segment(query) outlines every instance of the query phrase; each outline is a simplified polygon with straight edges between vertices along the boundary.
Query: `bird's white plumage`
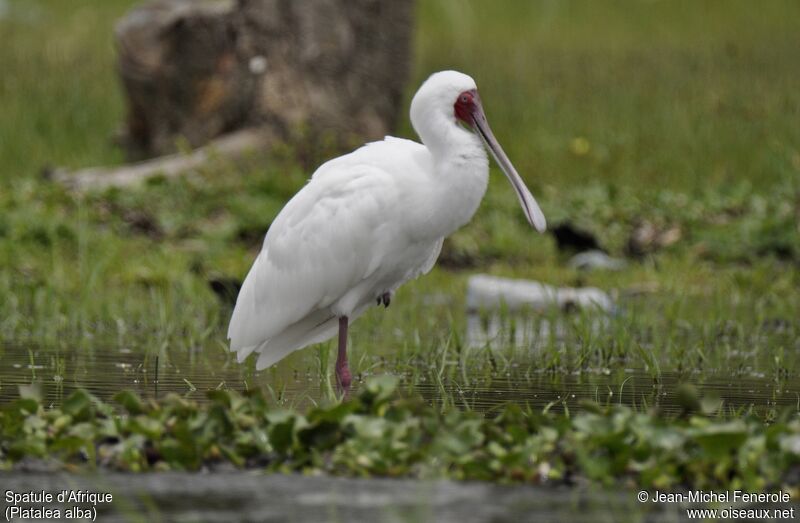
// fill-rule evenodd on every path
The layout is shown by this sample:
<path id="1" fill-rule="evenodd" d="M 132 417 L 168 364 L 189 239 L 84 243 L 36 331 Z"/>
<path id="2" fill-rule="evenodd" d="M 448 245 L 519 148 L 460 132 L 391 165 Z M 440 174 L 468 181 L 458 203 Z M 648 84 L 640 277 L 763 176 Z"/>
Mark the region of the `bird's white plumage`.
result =
<path id="1" fill-rule="evenodd" d="M 412 240 L 413 232 L 405 229 L 405 213 L 410 210 L 402 202 L 415 199 L 413 179 L 424 171 L 431 160 L 428 152 L 420 145 L 407 140 L 387 139 L 366 146 L 350 154 L 331 161 L 320 167 L 306 186 L 289 201 L 270 227 L 260 253 L 243 284 L 231 322 L 228 334 L 240 360 L 255 350 L 261 353 L 257 366 L 262 368 L 276 361 L 295 348 L 330 337 L 336 332 L 336 316 L 345 315 L 353 319 L 380 294 L 394 289 L 423 268 L 440 246 L 436 241 Z M 396 154 L 396 159 L 381 168 L 380 161 Z M 389 256 L 395 262 L 386 263 Z"/>
<path id="2" fill-rule="evenodd" d="M 347 316 L 352 323 L 381 295 L 432 269 L 445 237 L 471 219 L 485 191 L 488 178 L 488 159 L 478 137 L 455 122 L 452 103 L 460 92 L 476 88 L 472 78 L 453 71 L 434 74 L 417 92 L 411 105 L 411 120 L 424 145 L 408 140 L 389 137 L 323 164 L 281 211 L 268 230 L 262 248 L 241 289 L 228 330 L 231 346 L 241 361 L 254 352 L 258 352 L 257 369 L 268 367 L 295 350 L 330 338 L 336 333 L 339 316 Z"/>

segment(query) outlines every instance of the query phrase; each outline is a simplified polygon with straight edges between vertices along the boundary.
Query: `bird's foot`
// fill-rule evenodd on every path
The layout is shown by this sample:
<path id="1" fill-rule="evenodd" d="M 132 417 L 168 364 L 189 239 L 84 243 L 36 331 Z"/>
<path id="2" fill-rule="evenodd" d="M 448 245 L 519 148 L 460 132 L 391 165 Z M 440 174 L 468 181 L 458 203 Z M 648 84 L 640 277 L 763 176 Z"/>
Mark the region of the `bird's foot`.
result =
<path id="1" fill-rule="evenodd" d="M 387 291 L 380 296 L 378 298 L 378 305 L 383 304 L 385 308 L 388 308 L 391 302 L 391 293 Z"/>

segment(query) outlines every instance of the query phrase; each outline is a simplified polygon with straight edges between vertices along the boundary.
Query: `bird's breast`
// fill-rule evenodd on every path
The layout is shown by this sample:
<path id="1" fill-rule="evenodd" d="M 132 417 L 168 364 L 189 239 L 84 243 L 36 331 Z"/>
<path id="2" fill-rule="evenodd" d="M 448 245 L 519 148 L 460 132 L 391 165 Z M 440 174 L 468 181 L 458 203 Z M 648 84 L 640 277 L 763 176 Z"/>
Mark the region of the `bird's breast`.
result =
<path id="1" fill-rule="evenodd" d="M 456 158 L 439 167 L 433 176 L 434 180 L 433 187 L 427 194 L 430 218 L 428 223 L 424 225 L 431 234 L 442 239 L 448 236 L 471 220 L 478 208 L 487 188 L 488 180 L 488 161 L 484 153 L 461 158 Z"/>

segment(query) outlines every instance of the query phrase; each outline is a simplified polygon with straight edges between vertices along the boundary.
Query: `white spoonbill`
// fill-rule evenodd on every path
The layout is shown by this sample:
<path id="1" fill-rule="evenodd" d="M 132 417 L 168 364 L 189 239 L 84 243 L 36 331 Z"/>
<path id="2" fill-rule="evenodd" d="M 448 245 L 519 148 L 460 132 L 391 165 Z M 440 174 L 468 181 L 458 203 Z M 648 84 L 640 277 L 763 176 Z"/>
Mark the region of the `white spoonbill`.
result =
<path id="1" fill-rule="evenodd" d="M 416 93 L 410 107 L 410 121 L 423 144 L 390 136 L 322 164 L 303 188 L 283 208 L 270 226 L 260 251 L 241 288 L 229 326 L 230 347 L 240 362 L 253 352 L 259 353 L 256 369 L 269 367 L 297 349 L 332 338 L 338 332 L 337 383 L 347 391 L 351 381 L 346 352 L 348 325 L 376 301 L 388 307 L 394 291 L 404 283 L 430 271 L 438 258 L 444 238 L 471 220 L 485 192 L 489 173 L 485 144 L 514 187 L 528 222 L 542 233 L 546 226 L 541 210 L 495 138 L 489 126 L 473 78 L 457 71 L 445 71 L 432 74 Z"/>

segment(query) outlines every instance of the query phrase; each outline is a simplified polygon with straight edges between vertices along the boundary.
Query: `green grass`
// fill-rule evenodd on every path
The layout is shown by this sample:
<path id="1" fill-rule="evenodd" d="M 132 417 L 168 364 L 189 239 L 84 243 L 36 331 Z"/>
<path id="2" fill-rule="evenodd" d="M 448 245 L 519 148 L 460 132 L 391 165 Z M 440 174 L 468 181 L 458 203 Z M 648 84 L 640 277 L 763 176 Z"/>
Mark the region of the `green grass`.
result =
<path id="1" fill-rule="evenodd" d="M 122 155 L 112 147 L 111 138 L 113 132 L 121 123 L 124 113 L 121 89 L 114 74 L 114 53 L 112 39 L 113 22 L 135 3 L 128 0 L 93 1 L 89 0 L 11 0 L 6 18 L 0 21 L 0 36 L 4 42 L 0 57 L 0 67 L 4 73 L 0 79 L 0 137 L 0 180 L 30 178 L 48 166 L 64 166 L 73 167 L 121 161 Z"/>
<path id="2" fill-rule="evenodd" d="M 622 256 L 631 230 L 644 219 L 661 228 L 680 227 L 681 240 L 650 254 L 618 273 L 581 273 L 566 268 L 550 236 L 536 236 L 526 224 L 510 188 L 497 174 L 475 220 L 446 243 L 445 257 L 462 265 L 461 271 L 442 268 L 400 290 L 390 309 L 370 311 L 353 329 L 351 361 L 357 374 L 403 373 L 408 382 L 442 391 L 449 405 L 477 405 L 481 398 L 465 400 L 454 391 L 496 387 L 507 373 L 519 383 L 538 383 L 543 372 L 551 384 L 577 371 L 589 384 L 624 392 L 625 368 L 643 369 L 658 384 L 670 373 L 699 383 L 711 375 L 761 378 L 789 395 L 797 389 L 800 248 L 797 239 L 800 208 L 800 67 L 798 63 L 800 7 L 794 2 L 773 2 L 755 7 L 745 2 L 508 2 L 501 12 L 487 2 L 419 1 L 414 63 L 407 99 L 430 72 L 452 66 L 475 76 L 495 132 L 539 199 L 551 224 L 567 219 L 595 233 L 613 254 Z M 113 67 L 112 24 L 134 2 L 77 0 L 11 1 L 11 16 L 0 21 L 0 205 L 0 358 L 15 359 L 20 343 L 29 348 L 40 379 L 64 374 L 67 389 L 83 385 L 88 373 L 100 375 L 102 353 L 126 346 L 150 369 L 157 355 L 181 368 L 180 386 L 221 365 L 247 386 L 269 385 L 278 397 L 292 387 L 296 372 L 316 375 L 333 363 L 314 348 L 295 353 L 273 371 L 255 374 L 252 361 L 240 367 L 223 352 L 229 309 L 209 290 L 208 278 L 244 276 L 273 217 L 310 174 L 298 166 L 289 147 L 268 156 L 256 154 L 243 168 L 216 161 L 188 180 L 154 180 L 141 189 L 75 196 L 39 178 L 45 165 L 76 167 L 123 161 L 109 139 L 125 114 Z M 463 300 L 467 275 L 478 271 L 543 280 L 556 285 L 594 285 L 619 295 L 623 311 L 595 332 L 591 317 L 553 315 L 568 325 L 564 339 L 550 338 L 540 352 L 466 350 Z M 29 369 L 0 368 L 0 393 L 10 398 L 9 384 L 30 376 Z M 111 394 L 114 382 L 96 386 L 97 393 Z M 644 296 L 628 299 L 636 289 L 648 289 Z M 398 133 L 412 136 L 407 121 Z M 655 401 L 658 391 L 636 401 Z"/>
<path id="3" fill-rule="evenodd" d="M 638 189 L 660 187 L 688 190 L 722 187 L 745 178 L 767 185 L 798 174 L 800 130 L 795 123 L 800 115 L 800 93 L 791 87 L 800 77 L 800 65 L 794 58 L 800 50 L 800 38 L 794 28 L 800 20 L 800 6 L 792 2 L 773 2 L 757 7 L 745 1 L 615 2 L 519 2 L 498 4 L 452 0 L 419 3 L 420 22 L 416 42 L 418 61 L 414 76 L 418 81 L 437 69 L 454 68 L 474 74 L 495 131 L 522 174 L 535 185 L 552 185 L 561 190 L 596 181 L 633 186 Z M 589 146 L 585 153 L 575 154 L 574 139 L 583 137 Z"/>

